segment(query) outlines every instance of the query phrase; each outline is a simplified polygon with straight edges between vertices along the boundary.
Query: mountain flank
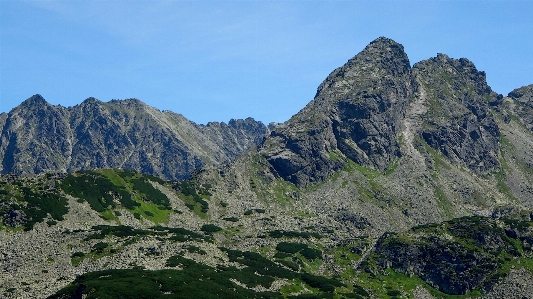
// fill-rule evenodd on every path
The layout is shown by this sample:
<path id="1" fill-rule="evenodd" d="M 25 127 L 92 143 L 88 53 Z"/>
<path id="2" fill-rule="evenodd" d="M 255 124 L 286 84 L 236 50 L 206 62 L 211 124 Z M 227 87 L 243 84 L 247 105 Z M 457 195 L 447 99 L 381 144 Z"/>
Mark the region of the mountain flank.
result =
<path id="1" fill-rule="evenodd" d="M 79 105 L 67 108 L 49 104 L 39 95 L 35 95 L 0 118 L 1 131 L 0 142 L 0 173 L 11 173 L 19 175 L 26 175 L 47 172 L 72 172 L 77 170 L 105 168 L 124 168 L 158 176 L 165 179 L 187 179 L 195 169 L 205 164 L 217 164 L 231 160 L 249 148 L 261 142 L 270 130 L 265 125 L 250 118 L 243 120 L 231 120 L 227 123 L 210 122 L 206 125 L 197 125 L 181 115 L 168 111 L 162 112 L 135 99 L 115 100 L 105 103 L 93 98 L 89 98 Z"/>

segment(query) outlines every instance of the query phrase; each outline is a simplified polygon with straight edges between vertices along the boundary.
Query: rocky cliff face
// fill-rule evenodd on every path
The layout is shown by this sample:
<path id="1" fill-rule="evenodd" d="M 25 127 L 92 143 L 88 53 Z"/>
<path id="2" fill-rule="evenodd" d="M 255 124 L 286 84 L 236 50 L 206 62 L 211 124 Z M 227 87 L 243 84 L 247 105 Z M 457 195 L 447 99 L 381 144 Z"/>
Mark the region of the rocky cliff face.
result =
<path id="1" fill-rule="evenodd" d="M 397 135 L 401 128 L 400 124 L 409 99 L 416 85 L 412 79 L 409 61 L 401 45 L 387 38 L 378 38 L 367 46 L 364 50 L 341 67 L 332 72 L 318 88 L 315 99 L 285 124 L 274 129 L 271 137 L 263 147 L 262 151 L 269 161 L 282 177 L 300 186 L 304 186 L 322 180 L 333 172 L 343 167 L 344 163 L 337 158 L 339 154 L 363 165 L 383 171 L 396 159 L 401 156 L 397 139 Z"/>
<path id="2" fill-rule="evenodd" d="M 472 170 L 481 173 L 488 172 L 498 165 L 498 151 L 499 129 L 489 109 L 489 102 L 494 102 L 498 97 L 487 84 L 485 73 L 477 70 L 472 62 L 467 59 L 453 59 L 443 54 L 439 54 L 438 56 L 415 64 L 412 70 L 419 84 L 420 96 L 424 97 L 428 109 L 421 134 L 424 140 L 433 148 L 440 151 L 453 162 L 461 163 Z"/>
<path id="3" fill-rule="evenodd" d="M 412 154 L 411 145 L 416 138 L 422 139 L 433 148 L 443 154 L 454 163 L 459 163 L 478 173 L 490 173 L 498 164 L 498 151 L 499 129 L 490 111 L 490 104 L 502 99 L 486 83 L 485 73 L 477 70 L 472 62 L 466 59 L 454 59 L 442 54 L 416 64 L 411 68 L 409 60 L 401 45 L 387 38 L 378 38 L 343 66 L 333 71 L 319 87 L 314 100 L 282 126 L 277 127 L 262 148 L 262 153 L 283 178 L 300 186 L 306 186 L 311 183 L 321 181 L 344 166 L 343 158 L 347 158 L 361 165 L 383 172 L 404 154 Z M 402 152 L 400 141 L 408 145 Z"/>
<path id="4" fill-rule="evenodd" d="M 530 130 L 533 130 L 533 84 L 513 90 L 513 91 L 508 94 L 508 109 L 512 114 L 516 115 L 519 121 Z"/>
<path id="5" fill-rule="evenodd" d="M 2 128 L 0 149 L 1 173 L 30 174 L 44 172 L 70 172 L 82 169 L 109 168 L 120 168 L 131 169 L 169 179 L 181 179 L 189 177 L 192 171 L 205 164 L 216 164 L 228 161 L 262 140 L 269 130 L 265 125 L 250 118 L 245 120 L 232 120 L 228 123 L 210 123 L 206 126 L 193 123 L 182 116 L 168 111 L 162 112 L 139 101 L 134 99 L 104 103 L 94 98 L 89 98 L 79 105 L 69 108 L 51 105 L 39 95 L 35 95 L 2 117 Z"/>

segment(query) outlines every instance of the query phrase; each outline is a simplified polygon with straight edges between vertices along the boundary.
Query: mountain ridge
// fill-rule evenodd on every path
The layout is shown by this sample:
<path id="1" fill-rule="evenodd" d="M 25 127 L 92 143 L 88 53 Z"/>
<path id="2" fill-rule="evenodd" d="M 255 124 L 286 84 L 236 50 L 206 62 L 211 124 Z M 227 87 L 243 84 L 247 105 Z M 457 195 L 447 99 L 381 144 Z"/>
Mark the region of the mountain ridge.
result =
<path id="1" fill-rule="evenodd" d="M 44 172 L 70 172 L 82 169 L 119 167 L 156 175 L 166 179 L 187 179 L 193 171 L 203 164 L 215 164 L 231 160 L 248 148 L 260 142 L 269 131 L 265 125 L 250 118 L 243 120 L 230 120 L 229 124 L 213 122 L 206 125 L 197 125 L 181 115 L 167 111 L 163 112 L 147 105 L 136 99 L 116 100 L 105 103 L 93 98 L 88 98 L 81 103 L 72 107 L 54 106 L 45 101 L 41 95 L 34 95 L 2 117 L 2 132 L 0 138 L 0 159 L 2 163 L 1 173 L 29 174 Z"/>

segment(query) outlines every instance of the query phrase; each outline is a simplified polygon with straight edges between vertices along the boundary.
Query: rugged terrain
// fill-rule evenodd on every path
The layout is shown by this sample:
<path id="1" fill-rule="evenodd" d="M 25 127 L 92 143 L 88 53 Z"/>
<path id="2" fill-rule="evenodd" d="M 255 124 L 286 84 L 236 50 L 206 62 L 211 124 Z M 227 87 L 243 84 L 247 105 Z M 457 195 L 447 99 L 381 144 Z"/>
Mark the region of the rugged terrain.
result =
<path id="1" fill-rule="evenodd" d="M 162 112 L 135 99 L 115 100 L 105 103 L 93 98 L 89 98 L 79 105 L 67 108 L 49 104 L 39 95 L 34 95 L 8 113 L 0 116 L 1 135 L 0 140 L 0 173 L 11 173 L 22 175 L 50 172 L 71 172 L 84 169 L 109 168 L 124 168 L 155 175 L 167 179 L 188 179 L 193 171 L 203 165 L 217 164 L 231 160 L 249 148 L 261 142 L 269 131 L 265 125 L 250 118 L 243 120 L 231 120 L 227 123 L 210 122 L 206 125 L 197 125 L 181 115 L 168 111 Z"/>
<path id="2" fill-rule="evenodd" d="M 466 58 L 454 59 L 442 54 L 412 65 L 400 44 L 387 38 L 378 38 L 343 66 L 333 71 L 318 88 L 315 98 L 288 121 L 275 127 L 267 137 L 229 162 L 207 164 L 193 172 L 189 180 L 162 180 L 159 172 L 147 171 L 156 177 L 123 170 L 103 169 L 22 177 L 4 174 L 1 178 L 0 209 L 3 220 L 1 247 L 1 293 L 8 298 L 114 298 L 118 296 L 157 298 L 223 297 L 258 298 L 453 298 L 481 297 L 492 298 L 530 298 L 533 278 L 533 168 L 532 85 L 516 89 L 506 97 L 494 93 L 485 81 L 485 74 Z M 11 121 L 4 115 L 0 119 L 5 129 Z M 127 101 L 99 105 L 127 105 Z M 160 112 L 158 119 L 171 112 Z"/>

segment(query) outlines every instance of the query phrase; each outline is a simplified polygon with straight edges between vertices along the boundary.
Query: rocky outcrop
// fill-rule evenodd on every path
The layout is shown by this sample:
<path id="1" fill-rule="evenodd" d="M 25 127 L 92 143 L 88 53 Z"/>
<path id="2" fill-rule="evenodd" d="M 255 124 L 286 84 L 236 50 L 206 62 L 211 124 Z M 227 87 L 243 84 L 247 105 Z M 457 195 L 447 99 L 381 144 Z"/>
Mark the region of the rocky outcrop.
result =
<path id="1" fill-rule="evenodd" d="M 489 292 L 502 276 L 507 276 L 497 271 L 507 261 L 525 254 L 515 241 L 525 245 L 524 252 L 531 252 L 531 237 L 530 222 L 517 220 L 506 220 L 499 222 L 489 218 L 477 217 L 463 217 L 438 225 L 431 225 L 416 227 L 409 231 L 398 235 L 394 234 L 384 234 L 376 244 L 376 252 L 378 256 L 378 263 L 383 268 L 392 268 L 402 273 L 418 275 L 431 286 L 445 293 L 459 295 L 477 289 Z"/>
<path id="2" fill-rule="evenodd" d="M 524 126 L 533 131 L 533 84 L 513 90 L 513 91 L 508 94 L 508 98 L 512 99 L 509 109 L 511 113 L 515 115 Z"/>
<path id="3" fill-rule="evenodd" d="M 453 59 L 443 54 L 439 54 L 438 56 L 415 64 L 413 68 L 414 75 L 424 93 L 426 104 L 429 107 L 421 134 L 424 140 L 433 148 L 440 151 L 452 161 L 457 163 L 461 163 L 477 173 L 486 173 L 498 165 L 498 151 L 499 129 L 489 109 L 489 102 L 495 102 L 498 97 L 487 84 L 485 73 L 477 70 L 472 62 L 465 58 Z"/>
<path id="4" fill-rule="evenodd" d="M 6 115 L 1 135 L 0 158 L 2 164 L 1 173 L 29 174 L 45 172 L 71 172 L 83 169 L 108 168 L 119 168 L 130 169 L 168 179 L 181 179 L 189 177 L 194 170 L 205 164 L 217 164 L 231 160 L 244 151 L 260 142 L 269 131 L 265 125 L 250 118 L 243 120 L 231 120 L 228 124 L 212 122 L 207 125 L 197 125 L 181 115 L 168 111 L 162 112 L 135 99 L 115 100 L 105 103 L 93 98 L 89 98 L 79 105 L 68 108 L 49 104 L 39 95 L 35 95 L 21 104 Z"/>
<path id="5" fill-rule="evenodd" d="M 0 129 L 4 127 L 6 121 L 8 116 L 7 113 L 0 113 Z"/>
<path id="6" fill-rule="evenodd" d="M 276 127 L 262 148 L 262 152 L 282 177 L 300 186 L 305 186 L 313 182 L 320 181 L 333 172 L 343 167 L 343 163 L 339 156 L 347 157 L 360 164 L 383 171 L 401 155 L 397 139 L 402 117 L 405 112 L 406 106 L 415 86 L 411 76 L 409 60 L 401 45 L 389 39 L 382 37 L 372 42 L 362 51 L 344 65 L 332 72 L 324 82 L 319 86 L 314 100 L 282 126 Z"/>

